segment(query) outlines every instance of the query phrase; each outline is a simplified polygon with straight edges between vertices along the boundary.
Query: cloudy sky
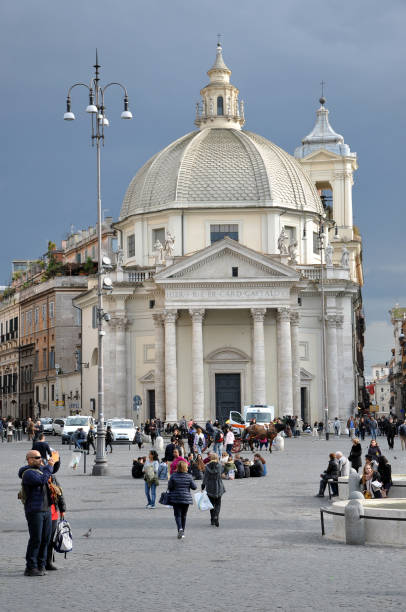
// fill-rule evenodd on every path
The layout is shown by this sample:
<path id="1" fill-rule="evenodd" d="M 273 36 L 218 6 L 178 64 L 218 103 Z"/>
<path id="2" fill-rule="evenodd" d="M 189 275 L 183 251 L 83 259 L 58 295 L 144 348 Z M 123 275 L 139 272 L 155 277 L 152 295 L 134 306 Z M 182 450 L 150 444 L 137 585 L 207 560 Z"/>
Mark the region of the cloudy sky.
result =
<path id="1" fill-rule="evenodd" d="M 72 227 L 80 229 L 95 223 L 95 154 L 90 145 L 88 117 L 83 112 L 87 102 L 84 90 L 75 89 L 72 106 L 78 121 L 63 123 L 66 89 L 72 82 L 89 80 L 97 46 L 104 82 L 120 80 L 127 86 L 135 119 L 131 122 L 119 121 L 122 102 L 119 90 L 108 92 L 107 108 L 110 124 L 102 157 L 102 203 L 106 215 L 117 217 L 125 188 L 138 168 L 154 153 L 193 128 L 195 104 L 201 87 L 207 83 L 206 71 L 214 61 L 217 33 L 221 33 L 226 63 L 233 71 L 232 82 L 238 86 L 246 103 L 246 128 L 265 136 L 291 153 L 313 126 L 322 78 L 327 83 L 325 91 L 332 125 L 358 154 L 359 168 L 354 189 L 354 216 L 363 236 L 365 281 L 364 298 L 368 326 L 366 364 L 387 359 L 392 340 L 387 309 L 397 302 L 406 305 L 404 242 L 404 197 L 403 193 L 406 95 L 404 30 L 406 23 L 406 1 L 352 0 L 249 0 L 169 0 L 119 0 L 71 0 L 65 4 L 57 0 L 4 0 L 0 10 L 1 131 L 0 164 L 2 220 L 0 250 L 0 285 L 10 277 L 10 261 L 14 258 L 36 258 L 46 250 L 47 240 L 61 241 Z"/>

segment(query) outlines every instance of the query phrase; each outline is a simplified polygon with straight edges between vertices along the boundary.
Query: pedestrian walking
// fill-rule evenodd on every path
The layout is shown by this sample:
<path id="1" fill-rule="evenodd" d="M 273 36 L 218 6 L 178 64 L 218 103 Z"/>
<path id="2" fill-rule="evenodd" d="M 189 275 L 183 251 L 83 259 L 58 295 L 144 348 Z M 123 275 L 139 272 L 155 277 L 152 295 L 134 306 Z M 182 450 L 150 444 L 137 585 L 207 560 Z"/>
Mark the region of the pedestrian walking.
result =
<path id="1" fill-rule="evenodd" d="M 89 456 L 90 452 L 90 446 L 92 446 L 94 453 L 95 454 L 96 454 L 95 445 L 95 432 L 94 425 L 90 425 L 89 430 L 87 436 L 87 453 Z"/>
<path id="2" fill-rule="evenodd" d="M 212 505 L 213 509 L 210 510 L 211 524 L 219 528 L 219 518 L 221 507 L 221 500 L 222 496 L 225 492 L 223 481 L 221 477 L 222 468 L 215 453 L 210 453 L 210 460 L 206 465 L 203 477 L 203 482 L 201 486 L 202 491 L 206 489 L 207 494 Z"/>
<path id="3" fill-rule="evenodd" d="M 30 417 L 29 416 L 27 423 L 27 429 L 26 427 L 27 435 L 27 440 L 30 441 L 33 439 L 34 435 L 34 423 Z"/>
<path id="4" fill-rule="evenodd" d="M 25 576 L 44 576 L 49 544 L 52 529 L 51 500 L 48 483 L 53 471 L 54 459 L 50 458 L 47 465 L 43 466 L 41 454 L 33 449 L 26 454 L 27 464 L 19 470 L 18 475 L 22 479 L 21 500 L 24 504 L 24 508 L 29 532 L 29 538 L 26 555 L 26 563 Z"/>
<path id="5" fill-rule="evenodd" d="M 315 422 L 312 429 L 312 437 L 316 440 L 320 439 L 319 438 L 318 426 L 318 422 L 316 420 Z"/>
<path id="6" fill-rule="evenodd" d="M 352 442 L 353 442 L 350 453 L 348 459 L 354 469 L 358 472 L 358 471 L 362 464 L 362 460 L 361 458 L 362 452 L 362 448 L 360 442 L 358 438 L 353 438 Z"/>
<path id="7" fill-rule="evenodd" d="M 151 509 L 155 509 L 156 495 L 156 488 L 159 484 L 158 472 L 159 470 L 159 460 L 157 452 L 155 450 L 151 450 L 149 454 L 148 460 L 144 464 L 143 471 L 144 475 L 145 491 L 147 502 L 146 508 Z"/>
<path id="8" fill-rule="evenodd" d="M 168 483 L 169 497 L 169 503 L 173 506 L 174 516 L 178 532 L 178 539 L 183 539 L 185 535 L 186 519 L 189 506 L 193 503 L 192 496 L 190 490 L 196 490 L 197 487 L 192 477 L 188 472 L 188 465 L 185 460 L 180 460 L 177 466 L 177 471 L 172 474 Z"/>
<path id="9" fill-rule="evenodd" d="M 337 416 L 336 415 L 334 422 L 334 429 L 335 435 L 336 437 L 340 437 L 341 433 L 341 423 Z"/>
<path id="10" fill-rule="evenodd" d="M 112 450 L 113 434 L 111 428 L 111 426 L 107 426 L 105 438 L 105 449 L 107 453 L 108 451 L 108 447 L 110 447 L 110 453 L 112 453 L 113 448 Z"/>
<path id="11" fill-rule="evenodd" d="M 386 435 L 389 449 L 392 450 L 394 447 L 394 438 L 396 434 L 396 425 L 391 417 L 389 420 L 386 431 Z"/>
<path id="12" fill-rule="evenodd" d="M 399 436 L 401 444 L 401 450 L 404 451 L 406 450 L 406 419 L 405 419 L 399 428 Z"/>
<path id="13" fill-rule="evenodd" d="M 141 432 L 139 428 L 137 428 L 134 439 L 135 442 L 138 446 L 139 450 L 141 450 L 143 442 L 143 437 Z"/>
<path id="14" fill-rule="evenodd" d="M 12 421 L 10 419 L 7 423 L 7 441 L 8 443 L 12 442 L 14 429 L 14 425 Z"/>
<path id="15" fill-rule="evenodd" d="M 232 449 L 234 444 L 235 438 L 235 436 L 231 428 L 229 428 L 226 433 L 225 437 L 224 442 L 226 449 L 227 454 L 228 453 L 229 457 L 232 457 Z"/>
<path id="16" fill-rule="evenodd" d="M 48 457 L 50 457 L 52 453 L 52 451 L 48 443 L 45 439 L 45 434 L 41 433 L 37 440 L 38 441 L 34 441 L 32 446 L 32 450 L 37 450 L 40 454 L 45 463 L 47 461 Z"/>

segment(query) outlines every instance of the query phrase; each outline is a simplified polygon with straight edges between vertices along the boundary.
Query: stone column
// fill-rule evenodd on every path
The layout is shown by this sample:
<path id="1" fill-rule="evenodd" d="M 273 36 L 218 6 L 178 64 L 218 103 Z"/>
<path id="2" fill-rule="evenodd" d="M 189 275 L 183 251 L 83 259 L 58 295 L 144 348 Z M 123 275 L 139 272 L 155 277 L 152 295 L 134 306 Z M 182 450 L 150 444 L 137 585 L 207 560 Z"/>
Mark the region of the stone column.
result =
<path id="1" fill-rule="evenodd" d="M 294 311 L 290 313 L 291 333 L 291 341 L 292 363 L 292 384 L 293 406 L 293 414 L 301 418 L 301 403 L 300 380 L 300 364 L 299 341 L 299 311 Z"/>
<path id="2" fill-rule="evenodd" d="M 253 369 L 252 392 L 254 403 L 259 404 L 266 404 L 266 392 L 265 369 L 265 352 L 264 329 L 264 319 L 266 312 L 266 308 L 252 308 L 251 313 L 253 320 Z"/>
<path id="3" fill-rule="evenodd" d="M 326 315 L 326 350 L 327 376 L 328 398 L 329 419 L 334 419 L 338 414 L 338 371 L 337 348 L 337 319 L 336 315 Z"/>
<path id="4" fill-rule="evenodd" d="M 176 322 L 178 315 L 177 310 L 164 310 L 165 339 L 165 390 L 166 410 L 165 421 L 173 423 L 177 421 L 177 358 L 176 335 Z"/>
<path id="5" fill-rule="evenodd" d="M 280 416 L 287 415 L 292 415 L 293 411 L 292 382 L 292 363 L 291 340 L 290 315 L 290 310 L 287 306 L 277 309 L 277 350 L 278 372 L 278 399 L 279 403 L 278 410 Z"/>
<path id="6" fill-rule="evenodd" d="M 164 321 L 162 313 L 154 313 L 153 316 L 155 332 L 155 400 L 156 416 L 163 421 L 165 420 L 165 344 L 164 325 Z"/>
<path id="7" fill-rule="evenodd" d="M 191 309 L 189 311 L 192 321 L 192 403 L 193 419 L 198 423 L 203 424 L 204 418 L 204 375 L 203 352 L 203 335 L 202 324 L 205 312 L 204 309 Z"/>
<path id="8" fill-rule="evenodd" d="M 103 355 L 104 359 L 104 415 L 106 419 L 118 415 L 127 416 L 128 412 L 126 369 L 127 354 L 126 347 L 126 333 L 127 321 L 124 311 L 118 312 L 111 313 L 111 319 L 106 330 Z"/>
<path id="9" fill-rule="evenodd" d="M 337 352 L 337 379 L 338 383 L 337 385 L 338 411 L 337 415 L 342 422 L 342 430 L 344 430 L 347 418 L 346 401 L 344 383 L 344 361 L 343 338 L 343 331 L 344 315 L 337 315 L 336 318 Z"/>

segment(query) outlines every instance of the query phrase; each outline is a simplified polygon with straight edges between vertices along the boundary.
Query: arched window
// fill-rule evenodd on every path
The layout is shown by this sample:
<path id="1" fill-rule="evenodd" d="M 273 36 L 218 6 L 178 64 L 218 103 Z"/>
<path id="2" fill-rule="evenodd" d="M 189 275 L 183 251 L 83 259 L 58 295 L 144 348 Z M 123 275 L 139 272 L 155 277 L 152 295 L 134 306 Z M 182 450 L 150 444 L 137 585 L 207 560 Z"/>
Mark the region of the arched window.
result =
<path id="1" fill-rule="evenodd" d="M 223 97 L 221 96 L 220 95 L 217 99 L 217 115 L 223 115 L 224 113 L 224 108 Z"/>

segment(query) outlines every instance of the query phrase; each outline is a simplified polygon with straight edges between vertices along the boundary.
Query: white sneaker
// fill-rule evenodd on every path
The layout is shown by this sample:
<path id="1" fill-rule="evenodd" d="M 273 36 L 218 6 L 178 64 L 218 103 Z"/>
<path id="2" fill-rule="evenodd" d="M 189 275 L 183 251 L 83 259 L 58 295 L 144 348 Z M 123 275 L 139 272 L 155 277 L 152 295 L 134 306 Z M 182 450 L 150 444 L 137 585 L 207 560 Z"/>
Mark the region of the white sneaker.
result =
<path id="1" fill-rule="evenodd" d="M 149 508 L 152 509 L 156 509 L 156 506 L 154 505 L 150 505 Z"/>
<path id="2" fill-rule="evenodd" d="M 184 537 L 184 533 L 182 529 L 181 528 L 178 532 L 178 539 L 183 539 Z"/>
<path id="3" fill-rule="evenodd" d="M 147 509 L 151 508 L 151 506 L 152 505 L 148 504 L 144 507 Z"/>

